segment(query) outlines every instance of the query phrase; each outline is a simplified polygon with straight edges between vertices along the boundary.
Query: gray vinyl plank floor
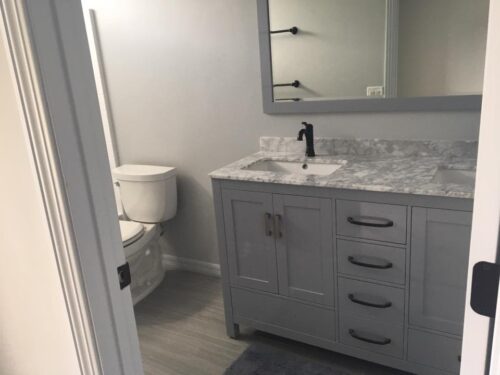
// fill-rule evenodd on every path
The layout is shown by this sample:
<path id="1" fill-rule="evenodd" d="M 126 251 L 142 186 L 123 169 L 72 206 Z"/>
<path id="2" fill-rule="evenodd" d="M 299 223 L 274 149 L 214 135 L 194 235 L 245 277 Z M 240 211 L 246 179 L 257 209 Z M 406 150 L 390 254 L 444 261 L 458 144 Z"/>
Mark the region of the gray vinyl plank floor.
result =
<path id="1" fill-rule="evenodd" d="M 162 284 L 149 296 L 135 307 L 136 318 L 145 373 L 147 375 L 221 375 L 240 355 L 251 343 L 263 343 L 292 352 L 297 353 L 310 359 L 331 364 L 352 375 L 404 375 L 404 373 L 314 347 L 243 327 L 238 341 L 228 338 L 225 333 L 223 305 L 220 279 L 183 271 L 168 271 Z"/>

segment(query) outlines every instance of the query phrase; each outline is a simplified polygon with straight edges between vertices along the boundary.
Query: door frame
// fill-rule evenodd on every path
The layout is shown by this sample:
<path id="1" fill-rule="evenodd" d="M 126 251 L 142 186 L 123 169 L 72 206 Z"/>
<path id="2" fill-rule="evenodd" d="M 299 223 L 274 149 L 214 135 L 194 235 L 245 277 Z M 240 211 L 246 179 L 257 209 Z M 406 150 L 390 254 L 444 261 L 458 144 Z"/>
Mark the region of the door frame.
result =
<path id="1" fill-rule="evenodd" d="M 485 374 L 500 375 L 500 323 L 495 327 L 492 319 L 479 315 L 473 311 L 470 305 L 471 296 L 472 270 L 476 262 L 485 261 L 495 263 L 499 261 L 498 257 L 500 212 L 500 149 L 497 144 L 500 139 L 500 105 L 499 107 L 500 96 L 497 91 L 500 83 L 500 0 L 490 0 L 490 8 L 483 99 L 480 130 L 478 158 L 470 252 L 462 353 L 461 373 L 465 375 L 472 374 Z M 496 321 L 500 322 L 500 308 L 498 308 Z"/>
<path id="2" fill-rule="evenodd" d="M 81 4 L 79 0 L 0 0 L 0 36 L 5 42 L 13 83 L 16 88 L 19 111 L 23 116 L 26 145 L 30 150 L 50 229 L 57 266 L 78 358 L 80 374 L 141 375 L 143 370 L 130 292 L 129 288 L 120 291 L 116 268 L 125 262 L 119 229 L 109 166 Z"/>

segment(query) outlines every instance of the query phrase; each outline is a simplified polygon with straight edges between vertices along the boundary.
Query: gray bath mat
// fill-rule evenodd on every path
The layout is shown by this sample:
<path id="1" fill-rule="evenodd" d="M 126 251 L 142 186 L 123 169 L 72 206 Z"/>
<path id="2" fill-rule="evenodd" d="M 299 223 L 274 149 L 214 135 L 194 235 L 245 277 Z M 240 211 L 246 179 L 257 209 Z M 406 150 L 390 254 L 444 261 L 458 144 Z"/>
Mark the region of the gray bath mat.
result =
<path id="1" fill-rule="evenodd" d="M 345 372 L 328 365 L 305 358 L 298 355 L 261 344 L 253 344 L 225 371 L 224 375 L 350 375 Z"/>

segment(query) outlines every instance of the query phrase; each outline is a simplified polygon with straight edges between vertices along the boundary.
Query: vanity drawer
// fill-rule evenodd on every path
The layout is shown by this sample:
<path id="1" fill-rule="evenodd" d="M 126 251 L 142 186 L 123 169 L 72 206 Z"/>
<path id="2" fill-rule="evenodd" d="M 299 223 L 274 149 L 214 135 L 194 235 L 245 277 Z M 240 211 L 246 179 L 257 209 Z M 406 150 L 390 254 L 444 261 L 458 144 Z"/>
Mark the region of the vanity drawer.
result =
<path id="1" fill-rule="evenodd" d="M 339 337 L 341 343 L 351 346 L 399 358 L 403 358 L 404 336 L 403 326 L 395 324 L 381 323 L 377 321 L 342 315 L 341 316 Z"/>
<path id="2" fill-rule="evenodd" d="M 239 317 L 273 327 L 277 327 L 288 330 L 294 333 L 315 337 L 331 341 L 335 340 L 335 323 L 336 319 L 334 310 L 319 307 L 310 305 L 278 296 L 258 293 L 236 288 L 231 288 L 232 302 L 233 313 L 237 322 Z"/>
<path id="3" fill-rule="evenodd" d="M 408 360 L 419 364 L 435 368 L 436 369 L 443 370 L 458 374 L 460 372 L 461 340 L 421 331 L 417 330 L 409 329 L 408 334 Z"/>
<path id="4" fill-rule="evenodd" d="M 337 234 L 346 236 L 404 244 L 406 243 L 407 220 L 407 207 L 405 206 L 383 204 L 353 201 L 337 200 Z"/>
<path id="5" fill-rule="evenodd" d="M 358 316 L 379 321 L 403 325 L 404 321 L 405 302 L 404 290 L 397 288 L 384 286 L 343 278 L 338 278 L 339 302 L 339 310 L 341 315 L 348 316 L 353 314 Z"/>
<path id="6" fill-rule="evenodd" d="M 406 272 L 405 249 L 372 244 L 362 243 L 344 240 L 337 240 L 338 273 L 362 277 L 379 281 L 389 282 L 404 285 Z"/>

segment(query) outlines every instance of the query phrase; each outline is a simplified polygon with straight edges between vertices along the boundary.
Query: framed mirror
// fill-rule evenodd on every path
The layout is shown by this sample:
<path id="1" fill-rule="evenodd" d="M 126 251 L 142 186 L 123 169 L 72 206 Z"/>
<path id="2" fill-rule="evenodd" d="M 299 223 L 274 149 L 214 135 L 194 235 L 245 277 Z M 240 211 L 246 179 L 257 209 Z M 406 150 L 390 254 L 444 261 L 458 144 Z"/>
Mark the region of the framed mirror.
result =
<path id="1" fill-rule="evenodd" d="M 489 4 L 488 0 L 257 0 L 264 112 L 269 114 L 286 113 L 413 111 L 480 110 L 481 106 Z"/>

